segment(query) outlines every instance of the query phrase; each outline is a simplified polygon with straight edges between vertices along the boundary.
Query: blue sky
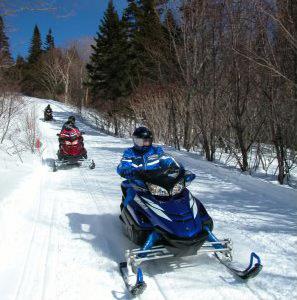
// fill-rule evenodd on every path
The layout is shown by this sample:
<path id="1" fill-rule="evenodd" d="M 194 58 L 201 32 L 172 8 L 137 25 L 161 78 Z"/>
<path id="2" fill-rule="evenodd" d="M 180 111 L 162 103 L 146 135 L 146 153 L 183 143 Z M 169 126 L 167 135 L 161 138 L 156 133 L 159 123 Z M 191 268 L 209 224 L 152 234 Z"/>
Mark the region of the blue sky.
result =
<path id="1" fill-rule="evenodd" d="M 89 36 L 93 37 L 98 29 L 99 23 L 108 4 L 108 0 L 57 0 L 55 6 L 56 10 L 53 12 L 29 12 L 19 13 L 15 15 L 5 17 L 6 32 L 10 40 L 11 52 L 15 58 L 18 54 L 27 57 L 29 46 L 33 31 L 33 27 L 37 24 L 41 32 L 44 41 L 48 29 L 51 28 L 55 38 L 56 45 L 61 46 L 72 40 Z M 114 5 L 120 14 L 127 5 L 126 0 L 114 0 Z"/>

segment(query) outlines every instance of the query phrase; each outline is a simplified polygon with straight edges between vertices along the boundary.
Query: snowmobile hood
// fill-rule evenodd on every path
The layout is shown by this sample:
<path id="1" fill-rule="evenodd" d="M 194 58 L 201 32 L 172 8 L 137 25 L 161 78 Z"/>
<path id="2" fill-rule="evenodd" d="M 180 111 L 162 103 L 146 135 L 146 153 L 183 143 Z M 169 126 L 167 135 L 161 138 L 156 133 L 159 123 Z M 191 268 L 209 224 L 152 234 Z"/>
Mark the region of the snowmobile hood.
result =
<path id="1" fill-rule="evenodd" d="M 159 197 L 158 199 L 151 195 L 146 193 L 135 197 L 136 202 L 142 201 L 142 208 L 144 208 L 153 226 L 167 232 L 172 235 L 182 238 L 190 238 L 199 234 L 202 230 L 202 223 L 205 218 L 201 218 L 199 212 L 199 204 L 186 188 L 182 193 L 170 198 L 166 202 Z"/>

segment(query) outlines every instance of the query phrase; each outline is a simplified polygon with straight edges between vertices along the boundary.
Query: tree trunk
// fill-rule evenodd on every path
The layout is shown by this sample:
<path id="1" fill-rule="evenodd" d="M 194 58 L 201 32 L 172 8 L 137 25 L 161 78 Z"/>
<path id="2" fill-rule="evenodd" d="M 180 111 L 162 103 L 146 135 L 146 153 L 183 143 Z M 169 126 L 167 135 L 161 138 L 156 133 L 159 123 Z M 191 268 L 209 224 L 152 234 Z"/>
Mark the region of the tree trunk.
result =
<path id="1" fill-rule="evenodd" d="M 212 161 L 211 157 L 211 153 L 208 140 L 207 136 L 205 132 L 202 133 L 203 137 L 203 147 L 205 154 L 206 158 L 208 161 Z"/>
<path id="2" fill-rule="evenodd" d="M 214 129 L 213 128 L 211 133 L 210 148 L 211 151 L 210 156 L 210 161 L 214 161 L 215 159 L 215 154 L 216 150 L 215 139 Z"/>
<path id="3" fill-rule="evenodd" d="M 172 95 L 171 96 L 172 100 L 171 101 L 171 113 L 172 121 L 173 131 L 174 147 L 179 150 L 180 150 L 180 145 L 178 135 L 177 123 L 175 114 L 175 110 L 174 103 Z"/>
<path id="4" fill-rule="evenodd" d="M 186 112 L 184 130 L 184 140 L 183 147 L 188 151 L 190 150 L 191 144 L 190 146 L 191 130 L 191 117 L 190 106 L 189 108 L 191 101 L 191 92 L 189 92 L 187 96 L 186 105 Z"/>
<path id="5" fill-rule="evenodd" d="M 118 121 L 115 115 L 114 117 L 114 123 L 113 121 L 114 125 L 114 132 L 115 136 L 118 136 L 119 134 L 119 130 Z"/>
<path id="6" fill-rule="evenodd" d="M 239 160 L 240 167 L 243 172 L 247 171 L 248 169 L 248 150 L 246 146 L 245 146 L 243 134 L 243 130 L 239 125 L 234 129 L 236 130 L 238 146 L 239 146 L 241 152 L 242 158 L 241 163 Z"/>
<path id="7" fill-rule="evenodd" d="M 273 124 L 271 124 L 272 133 L 273 137 L 273 142 L 276 149 L 277 158 L 278 164 L 278 180 L 281 185 L 284 184 L 284 180 L 286 175 L 285 172 L 285 152 L 282 140 L 282 136 L 281 129 L 279 125 L 276 125 L 276 130 Z"/>

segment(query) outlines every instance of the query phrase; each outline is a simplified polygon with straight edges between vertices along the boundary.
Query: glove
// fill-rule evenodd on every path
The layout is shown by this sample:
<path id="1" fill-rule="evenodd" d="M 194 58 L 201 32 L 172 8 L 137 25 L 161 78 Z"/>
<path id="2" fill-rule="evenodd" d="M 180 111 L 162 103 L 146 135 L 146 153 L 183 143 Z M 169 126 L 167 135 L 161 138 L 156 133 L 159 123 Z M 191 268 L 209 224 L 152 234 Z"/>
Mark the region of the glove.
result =
<path id="1" fill-rule="evenodd" d="M 133 179 L 135 176 L 135 170 L 127 169 L 129 170 L 125 170 L 123 173 L 123 177 L 127 178 L 128 179 Z"/>

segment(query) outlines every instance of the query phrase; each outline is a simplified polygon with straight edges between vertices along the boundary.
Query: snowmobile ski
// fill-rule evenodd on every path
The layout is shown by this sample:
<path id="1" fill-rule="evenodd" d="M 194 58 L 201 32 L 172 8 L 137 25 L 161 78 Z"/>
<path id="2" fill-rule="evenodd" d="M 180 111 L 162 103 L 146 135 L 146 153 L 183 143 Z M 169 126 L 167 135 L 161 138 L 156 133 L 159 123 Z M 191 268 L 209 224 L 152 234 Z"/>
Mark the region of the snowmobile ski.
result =
<path id="1" fill-rule="evenodd" d="M 53 168 L 53 172 L 56 172 L 57 170 L 57 166 L 55 160 L 53 163 L 52 170 Z"/>
<path id="2" fill-rule="evenodd" d="M 70 159 L 55 160 L 53 164 L 53 172 L 56 172 L 59 168 L 71 165 L 78 165 L 84 167 L 86 167 L 92 170 L 93 169 L 95 169 L 95 163 L 93 159 L 86 159 L 82 158 L 78 159 L 74 159 L 68 158 Z"/>
<path id="3" fill-rule="evenodd" d="M 128 290 L 133 297 L 134 297 L 143 293 L 147 286 L 143 279 L 143 275 L 142 271 L 140 267 L 137 268 L 137 276 L 135 285 L 132 285 L 129 281 L 129 273 L 128 266 L 127 262 L 121 262 L 119 265 L 120 272 L 124 282 Z"/>
<path id="4" fill-rule="evenodd" d="M 256 253 L 252 252 L 250 256 L 250 262 L 247 268 L 243 270 L 240 270 L 232 266 L 232 263 L 228 261 L 225 261 L 219 257 L 217 253 L 214 253 L 215 256 L 221 264 L 223 264 L 231 273 L 240 278 L 244 280 L 247 280 L 255 277 L 259 274 L 263 267 L 261 263 L 261 259 L 260 258 Z M 254 259 L 258 261 L 254 264 Z"/>

